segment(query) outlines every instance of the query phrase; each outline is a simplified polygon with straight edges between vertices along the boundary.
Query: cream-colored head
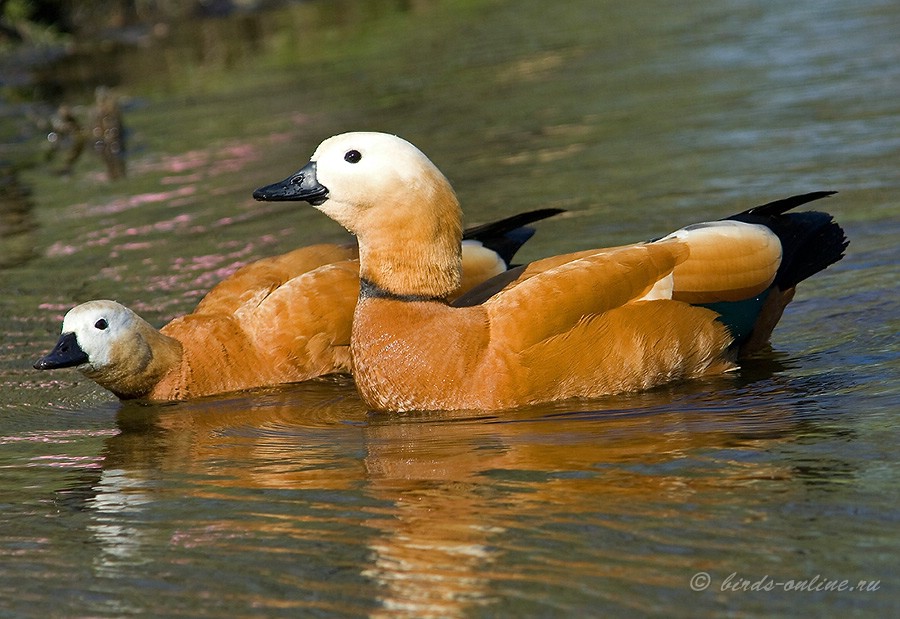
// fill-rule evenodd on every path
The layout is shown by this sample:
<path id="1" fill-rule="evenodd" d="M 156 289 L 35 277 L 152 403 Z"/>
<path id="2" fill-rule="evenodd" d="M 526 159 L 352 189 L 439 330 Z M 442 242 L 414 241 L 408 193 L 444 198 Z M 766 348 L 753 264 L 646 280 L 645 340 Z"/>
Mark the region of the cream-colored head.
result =
<path id="1" fill-rule="evenodd" d="M 371 132 L 344 133 L 327 139 L 317 147 L 310 160 L 316 164 L 316 177 L 319 183 L 328 189 L 327 200 L 317 207 L 358 235 L 363 235 L 368 231 L 355 225 L 364 215 L 382 205 L 386 207 L 380 217 L 419 217 L 418 213 L 397 213 L 395 204 L 407 202 L 403 197 L 415 195 L 419 207 L 436 199 L 446 199 L 446 194 L 453 194 L 449 182 L 432 162 L 412 144 L 396 136 Z"/>
<path id="2" fill-rule="evenodd" d="M 261 200 L 306 200 L 359 237 L 362 278 L 393 294 L 442 297 L 454 290 L 459 282 L 460 246 L 462 235 L 461 213 L 456 196 L 448 180 L 424 154 L 410 143 L 394 135 L 369 132 L 355 132 L 334 136 L 321 143 L 306 166 L 284 181 L 257 190 L 253 196 Z"/>
<path id="3" fill-rule="evenodd" d="M 73 307 L 64 317 L 61 336 L 53 350 L 34 364 L 36 369 L 51 369 L 74 367 L 105 388 L 122 398 L 144 397 L 172 365 L 172 352 L 176 349 L 180 355 L 180 344 L 160 333 L 131 310 L 115 301 L 95 300 Z"/>
<path id="4" fill-rule="evenodd" d="M 132 310 L 113 301 L 99 300 L 85 303 L 71 309 L 63 320 L 62 333 L 74 333 L 78 344 L 88 356 L 87 369 L 98 370 L 115 363 L 116 353 L 121 349 L 122 343 L 130 339 L 142 347 L 146 344 L 134 336 L 136 321 L 142 321 Z"/>

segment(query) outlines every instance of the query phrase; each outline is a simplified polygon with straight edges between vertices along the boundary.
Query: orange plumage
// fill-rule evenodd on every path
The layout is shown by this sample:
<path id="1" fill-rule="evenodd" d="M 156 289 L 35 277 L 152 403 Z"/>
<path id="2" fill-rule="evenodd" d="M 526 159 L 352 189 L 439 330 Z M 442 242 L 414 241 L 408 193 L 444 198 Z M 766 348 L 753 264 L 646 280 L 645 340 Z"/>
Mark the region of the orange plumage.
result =
<path id="1" fill-rule="evenodd" d="M 658 241 L 551 257 L 496 277 L 450 304 L 446 298 L 459 279 L 460 206 L 448 181 L 420 150 L 396 136 L 372 133 L 350 133 L 330 138 L 319 146 L 309 163 L 290 179 L 256 190 L 256 199 L 306 200 L 359 237 L 361 292 L 355 314 L 351 340 L 354 376 L 361 395 L 370 406 L 379 410 L 498 409 L 574 397 L 587 397 L 651 387 L 673 380 L 717 373 L 734 368 L 738 349 L 754 340 L 765 340 L 797 282 L 841 258 L 846 242 L 840 229 L 826 213 L 783 214 L 787 209 L 827 194 L 810 194 L 756 208 L 723 221 L 689 226 Z"/>
<path id="2" fill-rule="evenodd" d="M 111 301 L 93 301 L 74 307 L 65 317 L 60 339 L 53 351 L 35 363 L 36 369 L 75 368 L 122 399 L 177 400 L 255 387 L 302 381 L 331 373 L 349 373 L 351 322 L 360 286 L 356 245 L 322 245 L 306 247 L 247 265 L 213 288 L 192 313 L 175 319 L 158 331 L 128 308 Z M 454 296 L 506 269 L 506 262 L 534 231 L 524 225 L 560 211 L 545 209 L 526 213 L 470 230 L 460 251 L 466 275 L 450 296 Z"/>

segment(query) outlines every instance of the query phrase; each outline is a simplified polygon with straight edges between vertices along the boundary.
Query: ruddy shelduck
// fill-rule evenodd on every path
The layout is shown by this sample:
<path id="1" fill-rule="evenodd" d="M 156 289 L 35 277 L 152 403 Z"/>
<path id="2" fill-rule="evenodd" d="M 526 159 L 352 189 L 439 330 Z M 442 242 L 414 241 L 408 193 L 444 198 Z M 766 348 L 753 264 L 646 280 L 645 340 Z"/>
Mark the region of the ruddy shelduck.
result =
<path id="1" fill-rule="evenodd" d="M 54 349 L 33 365 L 40 370 L 74 367 L 121 399 L 178 400 L 238 390 L 301 381 L 328 374 L 349 373 L 351 323 L 360 285 L 356 245 L 320 244 L 248 264 L 214 287 L 191 314 L 177 318 L 158 330 L 122 304 L 107 300 L 88 301 L 71 309 L 64 318 L 61 335 Z M 454 297 L 504 270 L 517 250 L 534 232 L 529 223 L 560 213 L 560 209 L 539 209 L 467 230 L 461 245 L 465 276 Z"/>
<path id="2" fill-rule="evenodd" d="M 256 200 L 305 200 L 358 236 L 360 256 L 360 292 L 352 328 L 351 349 L 354 378 L 362 398 L 371 408 L 388 411 L 465 409 L 496 410 L 549 401 L 650 388 L 671 381 L 733 370 L 739 353 L 757 349 L 767 341 L 797 283 L 840 259 L 847 244 L 843 231 L 826 212 L 786 213 L 793 207 L 829 194 L 821 192 L 797 196 L 751 209 L 725 220 L 693 225 L 654 241 L 545 258 L 501 275 L 453 302 L 448 298 L 460 281 L 461 209 L 450 183 L 432 162 L 413 145 L 395 136 L 377 133 L 347 133 L 327 139 L 317 148 L 308 164 L 286 180 L 255 190 Z"/>

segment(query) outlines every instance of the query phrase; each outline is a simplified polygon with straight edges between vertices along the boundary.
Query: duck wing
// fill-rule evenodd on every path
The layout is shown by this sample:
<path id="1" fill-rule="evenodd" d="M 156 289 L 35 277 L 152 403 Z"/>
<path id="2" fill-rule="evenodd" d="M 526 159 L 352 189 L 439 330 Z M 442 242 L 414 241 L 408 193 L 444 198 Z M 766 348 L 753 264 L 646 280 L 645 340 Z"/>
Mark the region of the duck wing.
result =
<path id="1" fill-rule="evenodd" d="M 359 263 L 355 260 L 345 260 L 326 265 L 294 277 L 274 290 L 258 303 L 251 301 L 240 307 L 235 313 L 234 318 L 262 358 L 281 373 L 281 382 L 295 382 L 330 373 L 350 371 L 349 347 L 353 313 L 356 305 L 359 288 Z"/>
<path id="2" fill-rule="evenodd" d="M 566 332 L 587 317 L 598 315 L 631 302 L 644 298 L 682 262 L 689 257 L 689 248 L 676 238 L 655 243 L 626 246 L 587 253 L 583 252 L 550 258 L 532 263 L 513 281 L 483 304 L 489 314 L 492 333 L 496 333 L 513 348 L 521 350 L 546 339 Z"/>
<path id="3" fill-rule="evenodd" d="M 689 247 L 689 257 L 674 268 L 672 298 L 694 304 L 741 301 L 759 295 L 773 283 L 782 261 L 782 246 L 777 236 L 768 227 L 736 221 L 726 220 L 688 226 L 669 235 L 666 239 L 677 238 Z"/>
<path id="4" fill-rule="evenodd" d="M 358 257 L 358 249 L 355 244 L 340 245 L 336 244 L 319 244 L 300 248 L 282 255 L 261 259 L 246 265 L 218 284 L 201 300 L 193 313 L 232 313 L 249 302 L 259 303 L 273 291 L 293 278 L 328 264 Z"/>

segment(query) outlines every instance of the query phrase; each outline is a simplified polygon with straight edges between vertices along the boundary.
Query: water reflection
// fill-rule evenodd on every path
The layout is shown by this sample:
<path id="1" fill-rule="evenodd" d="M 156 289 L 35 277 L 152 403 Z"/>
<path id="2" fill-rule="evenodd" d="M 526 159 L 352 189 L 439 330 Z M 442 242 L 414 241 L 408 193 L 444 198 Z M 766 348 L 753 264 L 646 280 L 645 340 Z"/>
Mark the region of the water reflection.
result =
<path id="1" fill-rule="evenodd" d="M 140 515 L 152 501 L 152 488 L 145 490 L 146 482 L 120 469 L 105 468 L 100 478 L 92 487 L 94 494 L 87 502 L 86 506 L 92 514 L 91 522 L 87 525 L 88 532 L 97 543 L 101 551 L 94 559 L 94 570 L 99 575 L 115 576 L 123 566 L 136 566 L 151 561 L 144 552 L 146 532 L 140 525 L 140 519 L 134 517 Z"/>
<path id="2" fill-rule="evenodd" d="M 15 125 L 3 152 L 36 147 L 46 139 L 8 102 L 43 96 L 47 115 L 62 101 L 88 105 L 100 83 L 141 98 L 125 119 L 135 129 L 127 181 L 109 185 L 103 167 L 65 183 L 42 173 L 35 181 L 40 229 L 28 209 L 2 221 L 15 235 L 0 239 L 0 261 L 20 238 L 50 254 L 0 275 L 7 285 L 0 350 L 0 393 L 4 437 L 1 596 L 10 613 L 91 616 L 146 614 L 203 616 L 404 615 L 536 616 L 752 614 L 793 615 L 819 601 L 833 613 L 892 615 L 892 595 L 842 596 L 694 594 L 686 584 L 692 573 L 804 576 L 886 577 L 896 566 L 896 302 L 896 145 L 897 3 L 717 3 L 694 7 L 597 3 L 490 2 L 413 2 L 434 14 L 367 23 L 365 15 L 391 2 L 293 2 L 287 11 L 252 14 L 252 27 L 219 21 L 146 30 L 137 46 L 101 46 L 32 77 L 18 54 L 0 58 L 7 80 L 2 123 Z M 732 381 L 686 385 L 633 397 L 531 410 L 506 418 L 368 416 L 345 387 L 312 386 L 163 407 L 118 407 L 118 436 L 92 434 L 65 442 L 47 429 L 110 429 L 106 396 L 71 377 L 45 383 L 28 365 L 57 331 L 62 312 L 80 299 L 117 295 L 160 323 L 189 309 L 210 286 L 242 263 L 339 233 L 319 223 L 321 217 L 245 204 L 248 189 L 328 134 L 374 125 L 431 143 L 457 184 L 469 216 L 482 221 L 536 206 L 559 205 L 574 211 L 528 249 L 531 257 L 638 239 L 781 193 L 787 187 L 840 189 L 839 217 L 854 242 L 848 258 L 799 296 L 776 338 L 782 368 L 748 368 Z"/>
<path id="3" fill-rule="evenodd" d="M 94 151 L 100 156 L 106 167 L 109 180 L 116 180 L 126 176 L 126 163 L 125 130 L 122 111 L 118 96 L 108 88 L 100 85 L 95 92 L 95 101 L 91 111 L 91 126 Z"/>
<path id="4" fill-rule="evenodd" d="M 33 233 L 37 225 L 33 213 L 33 206 L 30 189 L 20 181 L 17 168 L 9 162 L 0 160 L 0 269 L 24 264 L 36 255 Z"/>
<path id="5" fill-rule="evenodd" d="M 47 147 L 44 160 L 48 164 L 59 158 L 63 159 L 57 173 L 62 176 L 71 175 L 88 142 L 106 167 L 108 180 L 112 181 L 122 178 L 126 175 L 125 145 L 125 130 L 122 110 L 118 95 L 104 85 L 96 88 L 94 104 L 85 110 L 82 106 L 60 105 L 47 121 L 39 121 L 38 125 L 47 127 Z"/>
<path id="6" fill-rule="evenodd" d="M 153 558 L 150 549 L 162 543 L 171 550 L 211 552 L 228 544 L 255 545 L 276 538 L 282 552 L 329 542 L 339 549 L 331 561 L 349 561 L 362 539 L 368 553 L 356 569 L 374 588 L 375 617 L 457 617 L 497 600 L 503 581 L 532 582 L 536 586 L 565 586 L 568 571 L 614 584 L 594 594 L 616 602 L 621 584 L 679 587 L 678 576 L 692 566 L 692 548 L 721 551 L 744 542 L 736 538 L 730 523 L 709 518 L 733 510 L 750 523 L 766 516 L 738 509 L 745 492 L 761 485 L 791 494 L 810 480 L 810 469 L 758 456 L 768 450 L 783 449 L 800 434 L 823 441 L 842 431 L 808 418 L 803 400 L 808 385 L 781 384 L 770 376 L 750 385 L 727 379 L 592 402 L 589 409 L 541 407 L 496 416 L 440 415 L 379 415 L 366 413 L 347 379 L 322 380 L 286 388 L 166 405 L 123 404 L 117 418 L 120 433 L 106 440 L 101 474 L 65 491 L 92 514 L 88 530 L 102 551 L 95 560 L 96 573 L 119 579 Z M 601 536 L 637 538 L 642 549 L 673 548 L 636 557 L 621 555 L 621 549 L 592 543 L 561 558 L 552 549 L 572 542 L 588 520 Z M 162 534 L 146 524 L 168 508 L 176 522 Z M 852 476 L 853 465 L 834 457 L 828 467 Z M 234 568 L 213 561 L 201 567 L 212 574 Z M 172 488 L 178 488 L 180 505 L 165 505 Z M 516 559 L 522 552 L 533 556 L 527 570 Z M 264 553 L 247 560 L 266 560 Z"/>
<path id="7" fill-rule="evenodd" d="M 149 5 L 127 16 L 119 14 L 121 6 L 111 6 L 92 14 L 75 15 L 79 21 L 76 45 L 58 45 L 41 53 L 27 45 L 16 53 L 21 57 L 10 66 L 0 66 L 0 81 L 16 83 L 25 99 L 34 95 L 46 103 L 86 96 L 93 88 L 143 83 L 149 76 L 160 89 L 178 88 L 204 80 L 216 81 L 216 72 L 229 70 L 255 59 L 267 48 L 276 48 L 287 58 L 304 46 L 305 34 L 312 29 L 362 27 L 398 13 L 421 12 L 436 4 L 433 0 L 347 0 L 324 2 L 280 2 L 276 0 L 253 6 L 236 7 L 233 3 L 219 3 L 215 11 L 210 3 L 197 3 L 197 10 L 187 9 L 179 3 Z M 15 81 L 7 77 L 14 72 L 19 76 Z"/>
<path id="8" fill-rule="evenodd" d="M 62 156 L 62 165 L 58 173 L 65 176 L 71 174 L 74 164 L 80 157 L 83 151 L 86 140 L 82 124 L 70 106 L 64 104 L 59 106 L 55 113 L 51 115 L 48 122 L 49 128 L 47 135 L 47 149 L 45 157 L 47 163 L 51 162 L 59 156 Z"/>

